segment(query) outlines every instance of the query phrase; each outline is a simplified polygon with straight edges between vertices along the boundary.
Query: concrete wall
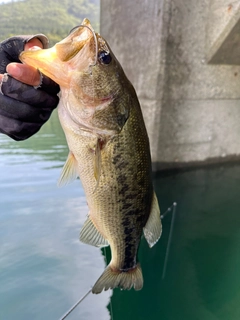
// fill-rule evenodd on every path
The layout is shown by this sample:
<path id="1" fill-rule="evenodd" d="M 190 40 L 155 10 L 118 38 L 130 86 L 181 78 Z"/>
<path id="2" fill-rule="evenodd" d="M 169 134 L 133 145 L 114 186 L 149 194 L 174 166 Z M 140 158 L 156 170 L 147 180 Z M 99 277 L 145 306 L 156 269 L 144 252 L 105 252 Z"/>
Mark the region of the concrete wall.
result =
<path id="1" fill-rule="evenodd" d="M 152 158 L 155 169 L 171 166 L 187 165 L 202 162 L 217 161 L 234 158 L 240 156 L 240 68 L 232 57 L 238 57 L 237 53 L 240 47 L 238 24 L 240 16 L 240 7 L 237 1 L 231 4 L 223 0 L 205 0 L 201 1 L 187 0 L 137 0 L 133 1 L 123 0 L 101 0 L 101 33 L 108 41 L 136 90 L 139 97 L 150 139 Z"/>

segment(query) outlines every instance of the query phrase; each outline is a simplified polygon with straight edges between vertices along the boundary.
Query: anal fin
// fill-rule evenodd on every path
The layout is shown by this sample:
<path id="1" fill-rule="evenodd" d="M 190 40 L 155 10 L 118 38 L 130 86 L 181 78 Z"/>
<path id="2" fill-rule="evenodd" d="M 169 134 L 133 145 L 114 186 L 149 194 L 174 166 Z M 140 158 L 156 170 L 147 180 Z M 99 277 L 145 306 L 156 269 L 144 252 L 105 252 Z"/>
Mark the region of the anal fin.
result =
<path id="1" fill-rule="evenodd" d="M 144 228 L 143 229 L 144 235 L 150 247 L 154 246 L 154 244 L 158 241 L 161 236 L 162 230 L 162 226 L 161 222 L 160 211 L 157 198 L 155 193 L 154 191 L 153 198 L 151 207 L 151 211 L 147 222 Z"/>
<path id="2" fill-rule="evenodd" d="M 93 223 L 89 215 L 83 226 L 81 231 L 80 232 L 80 241 L 84 243 L 89 244 L 93 246 L 100 247 L 104 247 L 109 245 L 108 241 L 104 238 L 96 228 Z"/>
<path id="3" fill-rule="evenodd" d="M 67 159 L 62 170 L 60 177 L 58 181 L 58 186 L 60 187 L 65 185 L 71 182 L 77 178 L 78 177 L 77 166 L 77 162 L 72 152 L 70 151 Z"/>

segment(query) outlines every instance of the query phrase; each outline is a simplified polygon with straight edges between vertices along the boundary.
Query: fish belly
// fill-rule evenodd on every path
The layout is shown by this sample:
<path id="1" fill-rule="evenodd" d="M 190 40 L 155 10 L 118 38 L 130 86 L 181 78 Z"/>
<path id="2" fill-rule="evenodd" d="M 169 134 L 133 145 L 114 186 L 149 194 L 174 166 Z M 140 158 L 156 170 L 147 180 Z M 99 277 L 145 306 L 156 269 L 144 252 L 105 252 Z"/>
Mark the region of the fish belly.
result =
<path id="1" fill-rule="evenodd" d="M 74 154 L 78 165 L 78 173 L 84 189 L 89 209 L 89 214 L 91 221 L 103 238 L 107 240 L 111 247 L 112 259 L 105 276 L 110 272 L 122 273 L 126 277 L 125 272 L 132 276 L 123 280 L 123 284 L 115 282 L 115 286 L 121 286 L 125 288 L 130 288 L 133 284 L 136 290 L 142 288 L 142 275 L 140 267 L 137 263 L 137 252 L 143 229 L 149 217 L 153 195 L 153 190 L 151 178 L 151 161 L 147 134 L 141 116 L 140 118 L 133 112 L 120 133 L 116 134 L 109 138 L 101 150 L 101 173 L 97 182 L 94 172 L 95 154 L 96 145 L 98 137 L 94 134 L 77 132 L 70 132 L 66 127 L 65 132 L 70 151 Z M 101 280 L 101 286 L 96 288 L 95 292 L 98 293 L 101 289 L 103 285 Z M 107 285 L 104 279 L 102 279 L 106 290 Z"/>

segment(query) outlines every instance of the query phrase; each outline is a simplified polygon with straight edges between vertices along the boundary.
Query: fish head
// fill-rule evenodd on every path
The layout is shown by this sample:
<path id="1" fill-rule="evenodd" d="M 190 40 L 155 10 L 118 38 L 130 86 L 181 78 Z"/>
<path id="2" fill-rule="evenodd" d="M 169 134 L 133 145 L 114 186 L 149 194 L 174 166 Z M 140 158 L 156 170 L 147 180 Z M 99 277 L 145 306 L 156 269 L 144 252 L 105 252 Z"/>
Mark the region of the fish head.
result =
<path id="1" fill-rule="evenodd" d="M 20 60 L 25 63 L 34 67 L 60 85 L 62 91 L 65 89 L 70 90 L 74 95 L 82 104 L 94 107 L 112 99 L 119 95 L 123 86 L 123 82 L 122 77 L 124 73 L 121 67 L 104 38 L 94 31 L 88 19 L 84 19 L 81 25 L 74 28 L 66 38 L 55 44 L 53 48 L 23 51 L 20 55 Z"/>

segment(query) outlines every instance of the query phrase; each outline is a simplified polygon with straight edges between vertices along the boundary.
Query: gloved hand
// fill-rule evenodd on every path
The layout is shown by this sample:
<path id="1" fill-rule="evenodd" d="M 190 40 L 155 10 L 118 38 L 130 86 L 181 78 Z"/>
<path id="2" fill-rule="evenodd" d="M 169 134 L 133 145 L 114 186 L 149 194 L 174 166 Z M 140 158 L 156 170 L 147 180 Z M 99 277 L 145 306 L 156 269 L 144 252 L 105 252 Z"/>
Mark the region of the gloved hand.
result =
<path id="1" fill-rule="evenodd" d="M 57 95 L 59 91 L 59 86 L 49 78 L 41 74 L 41 83 L 36 87 L 21 82 L 15 79 L 6 73 L 6 68 L 9 63 L 14 62 L 20 62 L 19 55 L 24 49 L 25 44 L 36 37 L 43 43 L 43 48 L 47 48 L 48 40 L 45 36 L 40 34 L 41 35 L 29 36 L 18 36 L 10 38 L 0 43 L 0 74 L 4 74 L 0 87 L 0 132 L 6 134 L 15 140 L 23 140 L 28 138 L 38 131 L 41 127 L 49 118 L 54 108 L 58 105 L 59 99 Z"/>

